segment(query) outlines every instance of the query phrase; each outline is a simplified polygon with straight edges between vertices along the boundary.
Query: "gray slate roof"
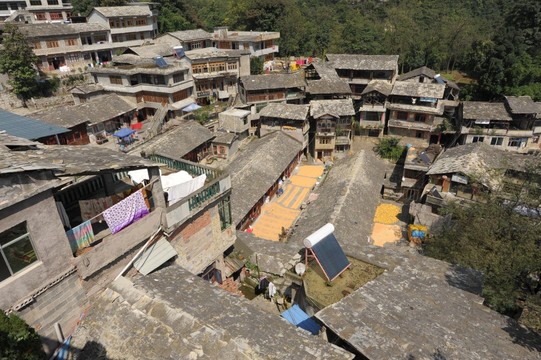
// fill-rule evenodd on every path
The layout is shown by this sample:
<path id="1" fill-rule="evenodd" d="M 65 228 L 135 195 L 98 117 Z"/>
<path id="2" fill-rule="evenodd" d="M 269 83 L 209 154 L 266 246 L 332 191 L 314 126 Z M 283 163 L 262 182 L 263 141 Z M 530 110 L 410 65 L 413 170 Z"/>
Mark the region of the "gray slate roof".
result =
<path id="1" fill-rule="evenodd" d="M 143 6 L 136 5 L 132 6 L 121 6 L 101 7 L 97 7 L 93 8 L 92 12 L 95 11 L 100 13 L 108 18 L 115 17 L 145 16 L 151 16 L 152 14 L 148 6 L 149 5 Z"/>
<path id="2" fill-rule="evenodd" d="M 215 135 L 197 121 L 192 120 L 183 122 L 164 133 L 154 138 L 144 145 L 142 146 L 147 154 L 154 154 L 176 160 L 180 160 L 184 156 L 194 149 L 215 137 Z"/>
<path id="3" fill-rule="evenodd" d="M 374 91 L 378 92 L 386 96 L 390 95 L 392 91 L 393 87 L 393 86 L 390 82 L 382 80 L 371 80 L 365 88 L 362 93 L 363 95 L 371 92 Z"/>
<path id="4" fill-rule="evenodd" d="M 118 94 L 107 94 L 96 97 L 91 100 L 84 103 L 72 106 L 59 106 L 28 115 L 38 120 L 49 124 L 67 127 L 69 128 L 82 123 L 97 124 L 135 110 L 137 106 L 123 99 Z"/>
<path id="5" fill-rule="evenodd" d="M 277 74 L 273 73 L 268 75 L 254 75 L 241 77 L 241 81 L 244 87 L 248 91 L 253 91 L 269 89 L 299 88 L 306 87 L 306 81 L 301 73 L 283 74 Z"/>
<path id="6" fill-rule="evenodd" d="M 200 29 L 196 29 L 192 30 L 187 30 L 172 32 L 166 33 L 180 40 L 181 41 L 187 41 L 204 40 L 212 38 L 212 34 L 205 31 L 206 30 Z"/>
<path id="7" fill-rule="evenodd" d="M 264 359 L 273 360 L 293 358 L 312 360 L 352 359 L 354 355 L 288 323 L 280 317 L 263 311 L 244 298 L 227 292 L 195 276 L 178 266 L 170 266 L 143 277 L 138 276 L 131 282 L 125 278 L 118 279 L 102 294 L 88 311 L 71 339 L 68 360 L 96 359 L 106 354 L 107 358 L 121 359 Z"/>
<path id="8" fill-rule="evenodd" d="M 238 137 L 235 133 L 221 132 L 216 132 L 216 137 L 213 139 L 213 143 L 224 144 L 232 144 Z"/>
<path id="9" fill-rule="evenodd" d="M 367 246 L 353 250 L 347 249 L 345 253 L 386 269 L 384 273 L 340 301 L 318 312 L 315 316 L 329 328 L 370 360 L 383 359 L 459 359 L 463 360 L 490 359 L 541 359 L 541 337 L 523 328 L 514 320 L 491 310 L 482 304 L 484 300 L 479 296 L 482 286 L 481 274 L 471 269 L 467 269 L 397 248 Z"/>
<path id="10" fill-rule="evenodd" d="M 482 183 L 488 186 L 493 186 L 497 184 L 498 180 L 494 172 L 506 166 L 512 166 L 511 153 L 501 150 L 483 143 L 477 142 L 458 146 L 448 149 L 435 160 L 429 168 L 427 174 L 431 175 L 461 173 L 467 176 L 479 177 Z"/>
<path id="11" fill-rule="evenodd" d="M 95 32 L 102 31 L 107 31 L 107 28 L 102 25 L 95 23 L 58 24 L 44 23 L 40 23 L 36 24 L 18 24 L 20 30 L 29 38 L 53 37 L 71 35 L 75 36 L 81 33 Z"/>
<path id="12" fill-rule="evenodd" d="M 355 112 L 352 99 L 338 99 L 334 100 L 314 100 L 310 101 L 310 115 L 315 118 L 318 118 L 324 115 L 328 114 L 337 117 L 347 116 L 351 116 L 355 115 Z"/>
<path id="13" fill-rule="evenodd" d="M 420 97 L 442 99 L 444 95 L 445 89 L 445 85 L 439 84 L 419 83 L 403 81 L 396 81 L 393 86 L 392 90 L 391 95 L 403 96 Z"/>
<path id="14" fill-rule="evenodd" d="M 505 98 L 509 107 L 511 114 L 538 114 L 541 110 L 536 103 L 532 100 L 530 96 L 506 96 Z"/>
<path id="15" fill-rule="evenodd" d="M 351 94 L 351 89 L 348 83 L 338 78 L 334 79 L 328 78 L 324 78 L 317 80 L 308 80 L 307 83 L 306 92 L 315 95 L 329 94 L 336 95 L 347 95 Z"/>
<path id="16" fill-rule="evenodd" d="M 416 77 L 420 76 L 422 75 L 431 79 L 434 79 L 435 74 L 437 73 L 433 70 L 425 66 L 421 67 L 400 75 L 399 80 L 402 81 Z"/>
<path id="17" fill-rule="evenodd" d="M 70 132 L 70 130 L 66 128 L 49 124 L 33 119 L 2 110 L 0 110 L 0 130 L 5 130 L 7 134 L 31 140 L 33 140 L 49 136 L 59 134 Z"/>
<path id="18" fill-rule="evenodd" d="M 150 44 L 148 45 L 136 46 L 130 47 L 123 52 L 123 54 L 128 54 L 132 53 L 142 58 L 152 59 L 156 56 L 173 56 L 173 49 L 170 45 L 166 44 Z"/>
<path id="19" fill-rule="evenodd" d="M 474 101 L 464 101 L 463 104 L 463 111 L 462 109 L 464 119 L 478 120 L 492 120 L 511 121 L 512 119 L 508 113 L 504 103 L 493 103 Z"/>
<path id="20" fill-rule="evenodd" d="M 220 49 L 213 47 L 206 47 L 208 48 L 203 48 L 186 51 L 185 54 L 190 60 L 196 60 L 218 58 L 237 58 L 243 55 L 249 55 L 251 51 L 247 50 L 238 50 Z"/>
<path id="21" fill-rule="evenodd" d="M 102 85 L 100 84 L 80 84 L 82 85 L 77 85 L 71 88 L 70 91 L 73 94 L 90 94 L 103 91 L 104 90 Z"/>
<path id="22" fill-rule="evenodd" d="M 302 149 L 302 144 L 293 138 L 281 131 L 276 131 L 252 142 L 238 152 L 236 157 L 229 166 L 229 169 L 233 191 L 231 197 L 231 211 L 233 224 L 237 225 L 252 208 L 263 196 L 266 192 L 279 178 L 282 173 Z"/>
<path id="23" fill-rule="evenodd" d="M 260 117 L 267 117 L 284 119 L 295 120 L 303 121 L 307 119 L 310 106 L 308 105 L 302 105 L 279 103 L 270 103 L 259 112 Z"/>
<path id="24" fill-rule="evenodd" d="M 350 54 L 327 54 L 326 57 L 335 69 L 371 70 L 396 70 L 399 56 L 397 55 L 372 55 Z"/>

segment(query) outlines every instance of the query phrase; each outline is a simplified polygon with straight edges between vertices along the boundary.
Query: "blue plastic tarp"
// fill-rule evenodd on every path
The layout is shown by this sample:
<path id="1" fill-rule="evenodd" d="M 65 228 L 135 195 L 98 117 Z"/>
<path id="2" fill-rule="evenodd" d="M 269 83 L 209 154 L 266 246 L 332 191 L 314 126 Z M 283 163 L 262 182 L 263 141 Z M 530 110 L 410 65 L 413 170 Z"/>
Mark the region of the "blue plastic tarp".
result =
<path id="1" fill-rule="evenodd" d="M 287 320 L 292 324 L 303 329 L 308 331 L 315 335 L 319 334 L 321 327 L 302 310 L 299 306 L 295 304 L 290 308 L 282 313 L 281 316 Z"/>
<path id="2" fill-rule="evenodd" d="M 123 138 L 132 134 L 136 132 L 137 131 L 127 128 L 122 128 L 113 134 L 113 136 L 120 138 Z"/>
<path id="3" fill-rule="evenodd" d="M 193 111 L 198 109 L 202 107 L 194 103 L 193 103 L 191 104 L 186 107 L 182 109 L 182 111 L 187 112 Z"/>

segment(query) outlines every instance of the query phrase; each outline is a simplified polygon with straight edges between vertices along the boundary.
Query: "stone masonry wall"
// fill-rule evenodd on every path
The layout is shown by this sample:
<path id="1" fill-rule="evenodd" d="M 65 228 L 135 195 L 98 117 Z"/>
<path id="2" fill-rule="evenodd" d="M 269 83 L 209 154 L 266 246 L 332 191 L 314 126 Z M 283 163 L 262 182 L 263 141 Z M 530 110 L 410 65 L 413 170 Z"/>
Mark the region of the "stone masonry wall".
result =
<path id="1" fill-rule="evenodd" d="M 58 321 L 65 337 L 69 336 L 81 314 L 84 310 L 86 301 L 86 295 L 76 272 L 74 272 L 61 281 L 36 297 L 32 303 L 18 311 L 14 313 L 24 319 L 28 324 L 36 329 L 42 338 L 44 348 L 47 353 L 52 353 L 58 345 L 57 338 L 55 334 L 54 325 Z"/>

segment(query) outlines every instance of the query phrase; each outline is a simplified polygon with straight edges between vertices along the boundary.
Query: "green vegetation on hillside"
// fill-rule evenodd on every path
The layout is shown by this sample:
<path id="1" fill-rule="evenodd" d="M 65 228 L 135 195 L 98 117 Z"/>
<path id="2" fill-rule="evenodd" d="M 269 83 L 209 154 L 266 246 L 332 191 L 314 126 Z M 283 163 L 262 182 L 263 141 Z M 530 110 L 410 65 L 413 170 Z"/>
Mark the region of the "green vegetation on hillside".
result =
<path id="1" fill-rule="evenodd" d="M 332 2 L 321 0 L 158 0 L 160 13 L 159 18 L 160 32 L 200 28 L 212 31 L 215 26 L 225 25 L 234 30 L 280 31 L 281 35 L 279 43 L 281 56 L 321 56 L 330 53 L 400 54 L 400 72 L 405 72 L 421 66 L 427 66 L 441 72 L 462 71 L 477 81 L 477 86 L 468 89 L 464 95 L 477 100 L 499 99 L 504 95 L 529 95 L 537 101 L 541 100 L 541 2 L 534 0 L 519 0 L 515 2 L 507 2 L 500 0 L 480 0 L 452 1 L 430 0 L 423 1 L 405 0 L 378 1 L 374 0 L 354 1 L 338 0 Z"/>

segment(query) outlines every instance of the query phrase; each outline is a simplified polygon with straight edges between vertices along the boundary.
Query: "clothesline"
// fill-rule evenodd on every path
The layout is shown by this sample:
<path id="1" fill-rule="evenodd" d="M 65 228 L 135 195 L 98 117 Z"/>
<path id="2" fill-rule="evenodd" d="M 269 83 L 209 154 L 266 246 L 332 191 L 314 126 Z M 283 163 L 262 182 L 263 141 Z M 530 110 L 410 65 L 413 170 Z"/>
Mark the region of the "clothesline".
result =
<path id="1" fill-rule="evenodd" d="M 150 183 L 137 190 L 138 191 L 146 188 L 154 184 L 157 180 L 158 182 L 158 178 L 155 179 L 149 182 Z M 105 210 L 98 214 L 84 221 L 83 223 L 87 221 L 91 221 L 97 218 L 102 215 Z"/>

